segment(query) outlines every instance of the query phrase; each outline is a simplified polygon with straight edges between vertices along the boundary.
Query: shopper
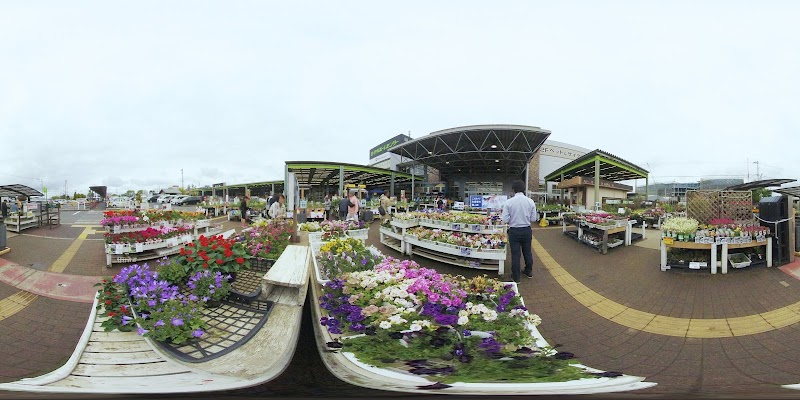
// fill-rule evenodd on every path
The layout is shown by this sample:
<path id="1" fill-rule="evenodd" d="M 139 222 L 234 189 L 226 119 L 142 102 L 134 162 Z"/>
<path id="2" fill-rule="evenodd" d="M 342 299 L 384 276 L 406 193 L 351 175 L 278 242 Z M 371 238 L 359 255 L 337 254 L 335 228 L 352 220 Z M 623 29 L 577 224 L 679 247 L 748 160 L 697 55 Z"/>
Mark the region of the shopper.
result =
<path id="1" fill-rule="evenodd" d="M 270 207 L 269 212 L 269 216 L 274 219 L 285 219 L 286 215 L 285 196 L 281 193 L 278 197 L 277 201 L 273 203 Z"/>
<path id="2" fill-rule="evenodd" d="M 346 192 L 345 192 L 342 197 L 338 202 L 339 220 L 344 220 L 346 219 L 350 202 L 349 198 Z"/>
<path id="3" fill-rule="evenodd" d="M 525 264 L 524 274 L 529 278 L 533 278 L 533 261 L 531 245 L 532 239 L 532 234 L 531 223 L 538 221 L 538 214 L 536 208 L 535 202 L 523 194 L 525 190 L 525 183 L 519 179 L 512 182 L 512 188 L 515 194 L 511 199 L 507 200 L 503 208 L 501 220 L 508 225 L 508 244 L 511 248 L 512 268 L 512 277 L 515 282 L 519 283 L 521 278 L 520 263 L 520 252 L 524 258 Z"/>
<path id="4" fill-rule="evenodd" d="M 330 195 L 326 193 L 325 197 L 324 198 L 324 212 L 325 218 L 323 219 L 327 220 L 331 218 L 329 216 L 330 212 L 331 204 L 331 200 Z"/>
<path id="5" fill-rule="evenodd" d="M 359 213 L 359 205 L 360 201 L 356 196 L 355 191 L 351 191 L 348 201 L 347 215 L 346 220 L 353 220 L 357 221 Z"/>
<path id="6" fill-rule="evenodd" d="M 8 203 L 7 199 L 3 199 L 2 204 L 0 207 L 1 208 L 0 212 L 1 211 L 2 218 L 0 218 L 0 221 L 4 221 L 7 217 L 8 216 L 8 212 L 9 206 L 8 208 Z"/>
<path id="7" fill-rule="evenodd" d="M 247 216 L 248 207 L 247 202 L 248 198 L 247 196 L 243 196 L 239 204 L 240 213 L 240 217 L 242 224 L 242 228 L 246 228 L 248 224 Z"/>
<path id="8" fill-rule="evenodd" d="M 380 200 L 379 213 L 384 221 L 389 217 L 389 213 L 388 211 L 390 204 L 390 200 L 386 194 L 385 192 L 381 195 Z"/>

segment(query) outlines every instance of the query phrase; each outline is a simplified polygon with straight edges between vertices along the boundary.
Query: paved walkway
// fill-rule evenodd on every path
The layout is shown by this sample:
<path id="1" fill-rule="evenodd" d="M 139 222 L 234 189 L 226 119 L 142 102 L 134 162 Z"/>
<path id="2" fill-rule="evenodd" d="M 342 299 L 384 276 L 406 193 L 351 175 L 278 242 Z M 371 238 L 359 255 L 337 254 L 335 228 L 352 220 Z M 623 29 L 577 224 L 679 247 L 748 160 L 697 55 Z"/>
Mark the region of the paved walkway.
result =
<path id="1" fill-rule="evenodd" d="M 779 385 L 800 383 L 800 269 L 799 263 L 775 268 L 747 268 L 713 276 L 706 271 L 660 270 L 658 251 L 651 242 L 657 243 L 657 231 L 648 231 L 649 240 L 638 245 L 613 249 L 605 256 L 564 236 L 559 228 L 535 228 L 535 260 L 534 279 L 524 279 L 519 288 L 530 308 L 544 319 L 538 330 L 562 351 L 571 351 L 588 366 L 645 377 L 658 385 L 649 389 L 605 398 L 672 398 L 679 395 L 749 398 L 800 398 L 800 391 L 785 389 Z M 76 215 L 74 226 L 66 222 L 59 227 L 30 230 L 8 239 L 12 251 L 0 257 L 0 350 L 0 381 L 6 382 L 51 371 L 61 365 L 71 354 L 88 317 L 93 285 L 102 275 L 113 275 L 122 267 L 106 268 L 98 226 L 91 225 L 98 215 Z M 415 260 L 446 273 L 474 276 L 484 272 L 432 262 L 421 257 Z M 377 244 L 377 224 L 372 224 L 369 243 Z M 386 254 L 399 256 L 391 250 L 379 245 Z M 239 226 L 239 222 L 226 223 L 226 229 Z M 367 395 L 353 389 L 351 397 Z M 269 388 L 258 392 L 269 396 Z"/>

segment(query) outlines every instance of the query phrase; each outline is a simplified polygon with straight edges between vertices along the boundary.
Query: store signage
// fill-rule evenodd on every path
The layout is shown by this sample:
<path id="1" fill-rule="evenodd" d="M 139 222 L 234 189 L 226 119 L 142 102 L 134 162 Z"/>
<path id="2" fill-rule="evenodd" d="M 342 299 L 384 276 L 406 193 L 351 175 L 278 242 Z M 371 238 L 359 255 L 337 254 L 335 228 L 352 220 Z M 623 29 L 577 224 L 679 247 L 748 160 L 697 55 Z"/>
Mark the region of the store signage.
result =
<path id="1" fill-rule="evenodd" d="M 220 187 L 225 186 L 225 185 L 224 181 L 223 183 L 218 183 L 212 184 L 212 187 Z"/>
<path id="2" fill-rule="evenodd" d="M 386 152 L 391 148 L 397 145 L 411 140 L 410 136 L 403 134 L 401 134 L 394 137 L 371 149 L 369 157 L 371 159 Z"/>
<path id="3" fill-rule="evenodd" d="M 568 159 L 573 160 L 585 155 L 586 153 L 578 151 L 556 146 L 543 145 L 540 150 L 540 155 L 544 155 Z"/>
<path id="4" fill-rule="evenodd" d="M 473 195 L 471 196 L 470 197 L 470 207 L 473 208 L 482 208 L 482 196 L 478 195 Z"/>

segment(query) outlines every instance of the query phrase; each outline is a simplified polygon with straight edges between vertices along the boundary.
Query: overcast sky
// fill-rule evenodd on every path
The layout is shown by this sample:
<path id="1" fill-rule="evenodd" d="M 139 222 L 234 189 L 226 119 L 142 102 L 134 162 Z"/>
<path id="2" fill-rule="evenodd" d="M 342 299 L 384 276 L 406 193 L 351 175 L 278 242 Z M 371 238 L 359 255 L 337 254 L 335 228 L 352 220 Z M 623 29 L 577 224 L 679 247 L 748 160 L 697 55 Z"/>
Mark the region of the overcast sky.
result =
<path id="1" fill-rule="evenodd" d="M 75 191 L 86 192 L 91 185 L 108 185 L 110 193 L 180 185 L 182 168 L 185 184 L 239 183 L 282 179 L 285 160 L 317 160 L 366 164 L 370 148 L 395 135 L 409 132 L 414 138 L 445 128 L 488 123 L 535 125 L 552 131 L 551 139 L 592 149 L 599 148 L 651 170 L 651 182 L 694 181 L 704 177 L 748 177 L 754 179 L 757 165 L 764 178 L 800 178 L 800 120 L 800 2 L 790 1 L 636 1 L 376 2 L 190 1 L 89 2 L 75 1 L 0 2 L 0 184 L 20 183 L 41 188 L 40 178 L 52 196 Z"/>

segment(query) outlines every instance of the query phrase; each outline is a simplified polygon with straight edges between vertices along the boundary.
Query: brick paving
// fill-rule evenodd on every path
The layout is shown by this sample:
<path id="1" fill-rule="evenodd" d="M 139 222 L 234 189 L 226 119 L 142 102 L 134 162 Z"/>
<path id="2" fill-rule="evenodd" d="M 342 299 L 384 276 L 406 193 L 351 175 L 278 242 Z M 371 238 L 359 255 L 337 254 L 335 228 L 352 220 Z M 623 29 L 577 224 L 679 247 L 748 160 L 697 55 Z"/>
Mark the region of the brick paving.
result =
<path id="1" fill-rule="evenodd" d="M 3 356 L 0 360 L 0 382 L 9 382 L 25 377 L 37 376 L 58 368 L 70 357 L 86 324 L 91 308 L 90 304 L 56 300 L 40 296 L 22 311 L 0 322 L 0 346 Z"/>
<path id="2" fill-rule="evenodd" d="M 752 335 L 706 339 L 666 336 L 632 329 L 601 317 L 577 301 L 557 282 L 537 257 L 534 264 L 534 279 L 524 279 L 519 287 L 527 305 L 544 319 L 539 329 L 552 345 L 560 344 L 559 350 L 573 352 L 584 364 L 597 368 L 645 377 L 647 381 L 659 383 L 654 387 L 634 392 L 587 396 L 594 398 L 668 398 L 681 397 L 800 398 L 800 391 L 784 389 L 779 385 L 800 383 L 800 323 Z M 659 271 L 657 251 L 636 246 L 612 249 L 605 256 L 564 236 L 559 229 L 537 229 L 534 235 L 558 264 L 584 285 L 609 299 L 637 310 L 680 318 L 732 318 L 768 311 L 800 301 L 800 282 L 778 269 L 761 267 L 729 271 L 726 275 L 681 270 Z M 53 371 L 69 357 L 88 317 L 90 305 L 39 297 L 24 310 L 0 322 L 0 348 L 5 356 L 0 359 L 0 382 Z M 24 265 L 55 260 L 71 242 L 63 240 L 35 238 L 23 235 L 10 239 L 12 252 L 2 258 Z M 84 275 L 115 274 L 122 265 L 106 270 L 100 241 L 86 240 L 65 272 Z M 414 257 L 417 262 L 445 273 L 473 276 L 490 272 L 437 263 L 422 257 Z M 376 222 L 371 228 L 369 242 L 389 255 L 401 256 L 378 243 L 378 226 Z M 355 397 L 375 397 L 375 392 L 343 387 L 339 391 Z M 283 383 L 289 385 L 275 393 L 290 394 L 293 385 L 303 385 L 293 378 Z M 19 290 L 0 283 L 0 299 Z M 239 222 L 222 220 L 225 229 L 242 229 Z M 269 384 L 246 392 L 270 395 Z M 317 365 L 318 381 L 334 379 Z M 306 357 L 291 364 L 309 366 Z M 312 393 L 314 388 L 304 388 L 303 393 Z M 506 260 L 506 270 L 510 272 L 510 260 Z M 788 287 L 781 285 L 780 280 L 789 283 Z"/>

